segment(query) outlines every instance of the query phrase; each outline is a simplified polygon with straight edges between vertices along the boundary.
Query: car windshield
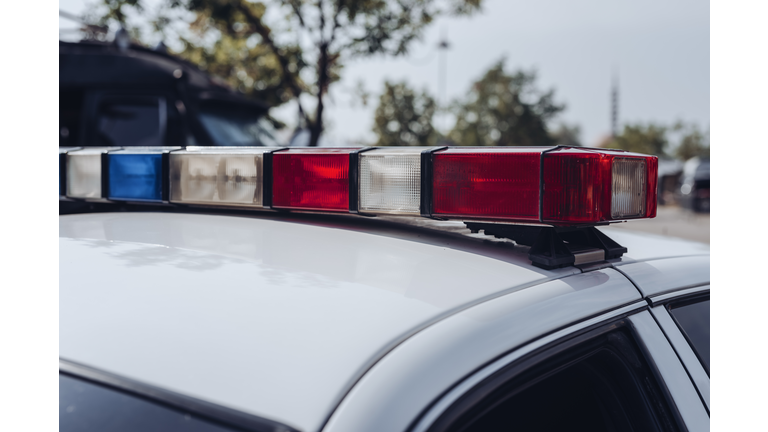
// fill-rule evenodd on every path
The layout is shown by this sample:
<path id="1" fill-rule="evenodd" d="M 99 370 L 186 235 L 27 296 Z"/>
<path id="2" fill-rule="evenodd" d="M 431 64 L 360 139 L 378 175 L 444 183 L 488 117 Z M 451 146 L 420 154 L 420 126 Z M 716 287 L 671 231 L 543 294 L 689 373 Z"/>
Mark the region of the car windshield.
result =
<path id="1" fill-rule="evenodd" d="M 270 121 L 264 115 L 246 107 L 240 109 L 236 107 L 210 106 L 202 105 L 199 117 L 206 130 L 217 146 L 279 146 L 274 133 L 274 128 Z"/>

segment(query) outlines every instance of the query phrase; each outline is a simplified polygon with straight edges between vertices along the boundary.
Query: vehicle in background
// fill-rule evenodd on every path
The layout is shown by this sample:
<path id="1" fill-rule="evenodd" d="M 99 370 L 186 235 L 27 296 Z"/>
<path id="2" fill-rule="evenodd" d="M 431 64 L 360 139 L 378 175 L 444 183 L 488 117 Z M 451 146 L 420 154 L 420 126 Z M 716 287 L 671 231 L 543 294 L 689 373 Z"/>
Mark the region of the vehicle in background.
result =
<path id="1" fill-rule="evenodd" d="M 679 184 L 682 173 L 683 163 L 677 159 L 665 158 L 659 158 L 659 163 L 657 187 L 658 187 L 658 205 L 665 205 L 674 204 L 679 190 Z"/>
<path id="2" fill-rule="evenodd" d="M 694 157 L 685 162 L 681 179 L 681 185 L 679 191 L 680 196 L 679 203 L 685 208 L 691 209 L 695 212 L 710 212 L 710 162 L 708 158 L 704 158 Z"/>
<path id="3" fill-rule="evenodd" d="M 60 146 L 183 146 L 196 145 L 219 146 L 269 146 L 280 145 L 275 138 L 273 125 L 267 118 L 268 106 L 238 93 L 199 70 L 196 66 L 166 53 L 135 45 L 87 41 L 73 43 L 59 41 L 59 114 Z"/>

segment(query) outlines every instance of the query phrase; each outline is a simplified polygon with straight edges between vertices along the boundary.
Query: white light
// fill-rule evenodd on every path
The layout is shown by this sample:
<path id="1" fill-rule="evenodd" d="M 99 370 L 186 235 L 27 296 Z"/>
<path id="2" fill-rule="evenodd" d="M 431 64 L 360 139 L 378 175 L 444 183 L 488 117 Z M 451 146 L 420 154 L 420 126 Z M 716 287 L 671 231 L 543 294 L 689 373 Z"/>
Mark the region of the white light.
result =
<path id="1" fill-rule="evenodd" d="M 66 193 L 67 197 L 74 198 L 89 199 L 93 200 L 102 198 L 101 181 L 101 174 L 102 170 L 101 161 L 101 155 L 107 151 L 121 149 L 118 147 L 95 147 L 79 150 L 71 151 L 66 154 L 66 172 L 67 170 Z"/>
<path id="2" fill-rule="evenodd" d="M 400 148 L 377 149 L 361 153 L 359 157 L 360 178 L 359 189 L 359 211 L 369 213 L 420 215 L 421 153 L 426 147 Z"/>
<path id="3" fill-rule="evenodd" d="M 171 194 L 170 202 L 230 205 L 254 207 L 262 207 L 263 197 L 263 154 L 274 149 L 262 147 L 258 148 L 212 148 L 188 147 L 186 151 L 170 153 Z"/>
<path id="4" fill-rule="evenodd" d="M 646 163 L 644 159 L 634 158 L 614 158 L 612 165 L 612 184 L 611 217 L 615 219 L 637 217 L 641 217 L 645 216 L 646 203 Z"/>

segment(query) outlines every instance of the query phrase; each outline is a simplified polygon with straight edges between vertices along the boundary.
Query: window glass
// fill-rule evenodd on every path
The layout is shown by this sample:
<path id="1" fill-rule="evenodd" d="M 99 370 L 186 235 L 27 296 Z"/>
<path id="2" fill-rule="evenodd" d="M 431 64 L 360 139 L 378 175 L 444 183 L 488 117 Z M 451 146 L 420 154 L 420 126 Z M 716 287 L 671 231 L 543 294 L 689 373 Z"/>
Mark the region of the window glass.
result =
<path id="1" fill-rule="evenodd" d="M 80 90 L 60 90 L 59 95 L 59 146 L 78 146 L 83 99 L 83 92 Z"/>
<path id="2" fill-rule="evenodd" d="M 167 113 L 164 98 L 156 97 L 125 97 L 111 97 L 105 98 L 99 103 L 97 115 L 98 145 L 105 146 L 163 146 Z"/>
<path id="3" fill-rule="evenodd" d="M 138 431 L 157 432 L 167 431 L 212 432 L 226 432 L 231 430 L 203 420 L 181 411 L 177 411 L 115 390 L 66 375 L 59 374 L 59 432 L 101 432 L 105 431 L 118 432 Z"/>
<path id="4" fill-rule="evenodd" d="M 225 106 L 222 104 L 202 105 L 199 117 L 202 124 L 217 146 L 280 146 L 275 137 L 274 128 L 269 120 L 260 113 L 248 108 L 239 109 L 233 106 Z"/>
<path id="5" fill-rule="evenodd" d="M 707 371 L 709 371 L 710 353 L 710 299 L 702 301 L 673 304 L 669 307 L 669 311 L 676 321 Z"/>
<path id="6" fill-rule="evenodd" d="M 510 379 L 499 378 L 499 382 L 486 381 L 475 394 L 470 393 L 464 396 L 464 401 L 475 401 L 472 406 L 452 406 L 458 414 L 445 426 L 436 423 L 431 430 L 473 432 L 517 430 L 524 431 L 660 431 L 676 429 L 654 377 L 643 358 L 629 331 L 620 330 L 605 334 L 546 359 L 533 361 L 531 367 Z M 477 394 L 485 394 L 479 399 Z"/>

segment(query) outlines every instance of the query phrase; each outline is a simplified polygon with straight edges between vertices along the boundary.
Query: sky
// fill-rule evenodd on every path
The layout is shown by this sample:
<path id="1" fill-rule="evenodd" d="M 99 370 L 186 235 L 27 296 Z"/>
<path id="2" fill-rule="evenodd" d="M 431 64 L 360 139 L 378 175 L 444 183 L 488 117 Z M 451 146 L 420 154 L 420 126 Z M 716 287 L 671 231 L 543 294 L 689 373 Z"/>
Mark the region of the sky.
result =
<path id="1" fill-rule="evenodd" d="M 404 58 L 365 58 L 346 63 L 341 80 L 331 91 L 331 102 L 326 112 L 329 123 L 327 138 L 338 143 L 370 143 L 375 140 L 372 129 L 375 108 L 385 80 L 404 81 L 439 98 L 437 43 L 444 33 L 452 46 L 446 54 L 446 100 L 460 99 L 485 71 L 501 58 L 505 58 L 507 70 L 525 69 L 538 71 L 538 88 L 555 90 L 556 101 L 566 104 L 566 110 L 553 121 L 552 128 L 561 122 L 582 127 L 581 139 L 584 145 L 595 145 L 610 132 L 610 100 L 611 82 L 614 76 L 619 80 L 619 124 L 652 122 L 671 124 L 678 120 L 696 123 L 701 128 L 708 129 L 710 120 L 710 18 L 708 2 L 687 0 L 634 2 L 618 0 L 547 0 L 531 1 L 509 0 L 485 0 L 480 13 L 468 18 L 440 18 L 430 27 L 421 41 L 413 45 L 409 56 Z M 60 0 L 60 9 L 77 14 L 83 13 L 91 1 Z M 286 105 L 274 110 L 273 115 L 290 124 L 295 123 L 296 111 L 294 106 Z M 351 93 L 359 81 L 373 96 L 366 107 Z M 447 132 L 451 119 L 437 118 L 437 126 Z M 74 27 L 73 23 L 60 19 L 60 29 Z"/>

